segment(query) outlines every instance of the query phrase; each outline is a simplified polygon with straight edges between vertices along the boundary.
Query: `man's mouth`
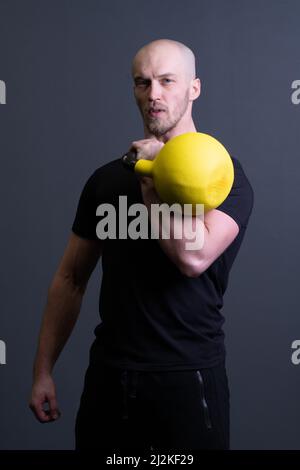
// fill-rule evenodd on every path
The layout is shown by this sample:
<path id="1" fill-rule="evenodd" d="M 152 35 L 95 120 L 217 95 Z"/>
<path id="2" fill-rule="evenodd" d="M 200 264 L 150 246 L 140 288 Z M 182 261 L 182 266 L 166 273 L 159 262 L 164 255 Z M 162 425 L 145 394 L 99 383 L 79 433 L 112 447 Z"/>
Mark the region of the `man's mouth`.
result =
<path id="1" fill-rule="evenodd" d="M 161 115 L 164 111 L 163 109 L 158 108 L 156 109 L 150 108 L 148 112 L 148 114 L 152 117 L 156 117 Z"/>

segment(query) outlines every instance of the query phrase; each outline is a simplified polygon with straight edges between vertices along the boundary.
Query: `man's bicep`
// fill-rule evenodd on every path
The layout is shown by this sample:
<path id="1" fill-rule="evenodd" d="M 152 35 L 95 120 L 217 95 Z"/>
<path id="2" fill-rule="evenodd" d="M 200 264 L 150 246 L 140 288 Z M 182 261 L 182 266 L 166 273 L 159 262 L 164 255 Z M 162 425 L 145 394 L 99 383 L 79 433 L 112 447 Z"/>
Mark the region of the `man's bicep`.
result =
<path id="1" fill-rule="evenodd" d="M 57 274 L 71 280 L 74 286 L 84 289 L 102 253 L 104 243 L 99 240 L 92 240 L 80 237 L 73 232 L 71 232 L 67 245 L 58 269 Z"/>
<path id="2" fill-rule="evenodd" d="M 203 249 L 204 271 L 227 249 L 237 236 L 239 232 L 239 226 L 235 220 L 227 214 L 217 209 L 214 209 L 205 214 L 205 225 L 207 230 L 205 234 Z"/>

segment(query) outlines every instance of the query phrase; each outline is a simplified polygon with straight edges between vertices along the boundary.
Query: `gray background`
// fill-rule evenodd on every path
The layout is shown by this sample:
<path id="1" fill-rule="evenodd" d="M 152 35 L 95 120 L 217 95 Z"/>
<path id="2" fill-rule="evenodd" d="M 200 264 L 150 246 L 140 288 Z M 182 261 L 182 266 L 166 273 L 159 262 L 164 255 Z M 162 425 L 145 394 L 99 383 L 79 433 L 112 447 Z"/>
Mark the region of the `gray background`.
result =
<path id="1" fill-rule="evenodd" d="M 7 365 L 0 365 L 0 449 L 67 449 L 73 447 L 73 428 L 94 329 L 98 321 L 97 305 L 101 268 L 97 267 L 89 284 L 79 321 L 55 369 L 59 403 L 64 415 L 57 423 L 42 425 L 36 421 L 27 406 L 31 383 L 31 371 L 39 327 L 48 287 L 66 244 L 81 190 L 86 180 L 94 169 L 124 153 L 132 140 L 143 138 L 141 119 L 133 98 L 130 74 L 130 62 L 137 49 L 151 40 L 164 37 L 182 41 L 194 50 L 198 63 L 198 75 L 202 81 L 202 94 L 193 108 L 197 130 L 214 135 L 240 160 L 255 192 L 255 207 L 242 248 L 234 265 L 223 311 L 226 319 L 228 373 L 231 385 L 232 449 L 300 449 L 299 426 L 299 368 L 291 363 L 291 342 L 300 337 L 300 323 L 298 307 L 299 175 L 299 129 L 300 107 L 291 103 L 291 82 L 300 78 L 299 32 L 300 2 L 291 0 L 279 1 L 191 0 L 187 1 L 55 0 L 0 0 L 0 77 L 7 85 L 7 105 L 0 105 L 1 205 L 1 302 L 0 337 L 7 344 Z"/>

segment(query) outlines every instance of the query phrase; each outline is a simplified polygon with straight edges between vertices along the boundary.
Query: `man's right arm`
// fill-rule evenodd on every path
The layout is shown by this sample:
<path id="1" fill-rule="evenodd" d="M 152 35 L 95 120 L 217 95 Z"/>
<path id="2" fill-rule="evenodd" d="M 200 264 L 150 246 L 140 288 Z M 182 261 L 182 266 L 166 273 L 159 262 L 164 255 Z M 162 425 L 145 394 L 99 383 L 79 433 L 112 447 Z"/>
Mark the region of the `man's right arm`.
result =
<path id="1" fill-rule="evenodd" d="M 37 351 L 34 364 L 33 381 L 30 403 L 30 407 L 40 422 L 48 422 L 58 418 L 60 413 L 57 406 L 55 388 L 52 376 L 52 370 L 73 329 L 79 314 L 84 293 L 90 277 L 102 253 L 102 246 L 101 241 L 84 239 L 72 233 L 61 261 L 49 288 L 47 300 L 40 331 Z M 46 403 L 50 407 L 48 412 L 42 408 Z"/>

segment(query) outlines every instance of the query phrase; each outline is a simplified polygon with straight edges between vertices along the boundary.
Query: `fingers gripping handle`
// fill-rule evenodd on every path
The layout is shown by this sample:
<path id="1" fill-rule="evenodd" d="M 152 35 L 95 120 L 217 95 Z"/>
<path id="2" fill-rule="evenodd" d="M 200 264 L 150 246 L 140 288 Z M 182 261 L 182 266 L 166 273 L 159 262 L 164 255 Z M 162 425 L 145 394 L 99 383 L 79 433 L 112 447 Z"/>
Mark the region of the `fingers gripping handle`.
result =
<path id="1" fill-rule="evenodd" d="M 141 159 L 137 159 L 137 152 L 134 150 L 129 150 L 126 154 L 122 156 L 122 161 L 125 167 L 137 173 L 142 176 L 147 176 L 151 177 L 152 175 L 153 161 L 149 160 Z"/>
<path id="2" fill-rule="evenodd" d="M 122 162 L 125 168 L 126 167 L 128 169 L 133 171 L 136 163 L 137 161 L 137 152 L 134 150 L 129 150 L 126 154 L 122 156 Z"/>

